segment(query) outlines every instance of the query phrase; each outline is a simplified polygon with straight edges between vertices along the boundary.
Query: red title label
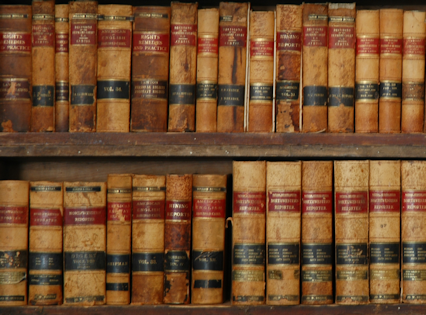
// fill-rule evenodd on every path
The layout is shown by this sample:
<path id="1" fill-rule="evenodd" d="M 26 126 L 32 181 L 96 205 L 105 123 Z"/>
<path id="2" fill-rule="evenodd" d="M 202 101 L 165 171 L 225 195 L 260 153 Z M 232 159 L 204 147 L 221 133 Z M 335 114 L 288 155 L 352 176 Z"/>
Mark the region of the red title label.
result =
<path id="1" fill-rule="evenodd" d="M 253 39 L 250 43 L 250 56 L 253 57 L 273 57 L 274 55 L 274 42 L 272 41 L 253 41 Z"/>
<path id="2" fill-rule="evenodd" d="M 69 34 L 67 33 L 56 33 L 55 50 L 56 53 L 68 53 L 69 51 Z"/>
<path id="3" fill-rule="evenodd" d="M 379 42 L 379 38 L 368 38 L 358 37 L 356 41 L 356 53 L 357 55 L 364 54 L 378 55 L 379 53 L 379 46 L 380 48 Z"/>
<path id="4" fill-rule="evenodd" d="M 366 191 L 362 192 L 336 192 L 336 213 L 368 213 L 368 195 Z"/>
<path id="5" fill-rule="evenodd" d="M 198 40 L 198 54 L 205 53 L 207 53 L 218 54 L 218 38 L 208 37 L 199 37 Z"/>
<path id="6" fill-rule="evenodd" d="M 0 99 L 30 99 L 30 85 L 28 79 L 18 80 L 10 79 L 6 78 L 1 81 L 0 82 Z"/>
<path id="7" fill-rule="evenodd" d="M 53 47 L 54 45 L 55 30 L 53 25 L 49 24 L 33 24 L 32 29 L 32 43 L 33 47 L 43 47 L 41 46 Z"/>
<path id="8" fill-rule="evenodd" d="M 304 46 L 317 47 L 327 47 L 327 26 L 309 26 L 303 28 L 303 42 Z"/>
<path id="9" fill-rule="evenodd" d="M 403 54 L 406 55 L 421 55 L 421 56 L 425 55 L 425 40 L 424 38 L 418 39 L 420 38 L 409 38 L 403 40 Z"/>
<path id="10" fill-rule="evenodd" d="M 353 27 L 334 27 L 330 26 L 329 29 L 329 48 L 333 49 L 351 49 L 355 48 L 355 28 Z"/>
<path id="11" fill-rule="evenodd" d="M 165 200 L 143 200 L 141 201 L 133 201 L 133 220 L 158 219 L 163 219 L 164 221 L 165 215 Z"/>
<path id="12" fill-rule="evenodd" d="M 370 190 L 370 212 L 400 212 L 400 191 L 384 190 Z"/>
<path id="13" fill-rule="evenodd" d="M 4 32 L 0 32 L 0 52 L 31 52 L 31 34 L 25 33 Z"/>
<path id="14" fill-rule="evenodd" d="M 302 44 L 302 39 L 301 32 L 294 32 L 290 31 L 288 32 L 277 32 L 277 51 L 296 51 L 301 52 Z"/>
<path id="15" fill-rule="evenodd" d="M 268 212 L 293 212 L 297 213 L 300 212 L 300 207 L 301 203 L 300 196 L 300 191 L 274 191 L 268 193 Z"/>
<path id="16" fill-rule="evenodd" d="M 380 54 L 402 54 L 402 46 L 403 42 L 402 39 L 392 38 L 384 38 L 380 39 Z"/>
<path id="17" fill-rule="evenodd" d="M 226 210 L 226 199 L 193 199 L 194 204 L 193 213 L 194 218 L 202 217 L 209 218 L 225 218 Z"/>
<path id="18" fill-rule="evenodd" d="M 99 29 L 98 32 L 98 47 L 102 48 L 106 47 L 127 48 L 131 48 L 131 31 L 126 29 Z"/>
<path id="19" fill-rule="evenodd" d="M 166 220 L 191 220 L 191 217 L 192 205 L 191 201 L 166 201 Z"/>
<path id="20" fill-rule="evenodd" d="M 402 211 L 418 211 L 422 212 L 426 211 L 426 191 L 405 191 L 403 192 L 402 193 Z"/>
<path id="21" fill-rule="evenodd" d="M 3 206 L 0 206 L 0 224 L 27 224 L 28 222 L 28 207 Z"/>
<path id="22" fill-rule="evenodd" d="M 142 33 L 133 33 L 133 52 L 148 52 L 169 53 L 169 34 Z"/>
<path id="23" fill-rule="evenodd" d="M 320 192 L 310 192 L 304 191 L 302 194 L 302 213 L 332 213 L 332 191 Z"/>
<path id="24" fill-rule="evenodd" d="M 71 44 L 74 45 L 96 45 L 97 23 L 95 22 L 87 21 L 87 22 L 83 24 L 79 24 L 73 23 L 71 25 Z"/>
<path id="25" fill-rule="evenodd" d="M 49 209 L 31 208 L 30 211 L 30 225 L 33 226 L 62 226 L 62 215 L 60 211 L 60 209 Z"/>
<path id="26" fill-rule="evenodd" d="M 107 206 L 108 210 L 108 221 L 116 221 L 127 222 L 131 220 L 131 202 L 108 202 Z"/>
<path id="27" fill-rule="evenodd" d="M 105 207 L 95 207 L 91 208 L 64 208 L 64 225 L 106 225 L 106 211 Z"/>
<path id="28" fill-rule="evenodd" d="M 171 46 L 195 46 L 197 45 L 196 41 L 197 25 L 192 24 L 190 25 L 181 25 L 177 24 L 179 25 L 171 25 Z"/>
<path id="29" fill-rule="evenodd" d="M 219 30 L 220 37 L 219 46 L 223 46 L 246 47 L 247 39 L 247 28 L 242 26 L 220 26 L 220 32 Z"/>
<path id="30" fill-rule="evenodd" d="M 265 192 L 234 192 L 233 197 L 234 195 L 233 202 L 233 213 L 246 213 L 261 214 L 265 213 L 266 203 L 266 196 Z"/>

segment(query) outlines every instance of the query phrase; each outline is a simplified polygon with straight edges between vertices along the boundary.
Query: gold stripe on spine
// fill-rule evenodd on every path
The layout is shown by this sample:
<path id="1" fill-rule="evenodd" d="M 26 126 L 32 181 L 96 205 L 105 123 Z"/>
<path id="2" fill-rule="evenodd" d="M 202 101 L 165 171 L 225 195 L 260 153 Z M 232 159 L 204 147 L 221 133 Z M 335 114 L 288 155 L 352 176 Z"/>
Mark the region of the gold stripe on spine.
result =
<path id="1" fill-rule="evenodd" d="M 34 14 L 36 15 L 32 15 L 32 19 L 35 20 L 55 20 L 54 15 L 42 14 Z"/>

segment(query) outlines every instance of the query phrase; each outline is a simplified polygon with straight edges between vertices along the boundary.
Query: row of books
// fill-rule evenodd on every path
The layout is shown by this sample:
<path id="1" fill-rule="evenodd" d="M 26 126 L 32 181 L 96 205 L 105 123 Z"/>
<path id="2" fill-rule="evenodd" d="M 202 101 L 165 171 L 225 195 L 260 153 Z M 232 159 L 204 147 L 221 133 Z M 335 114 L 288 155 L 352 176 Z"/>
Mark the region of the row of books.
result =
<path id="1" fill-rule="evenodd" d="M 220 3 L 219 8 L 199 9 L 197 3 L 170 2 L 172 7 L 115 5 L 100 5 L 95 1 L 72 1 L 67 5 L 56 5 L 54 0 L 34 1 L 32 6 L 0 5 L 0 57 L 4 62 L 0 75 L 0 118 L 2 131 L 139 132 L 302 132 L 417 133 L 424 132 L 425 12 L 394 9 L 356 10 L 355 3 L 277 5 L 275 11 L 251 11 L 249 3 Z"/>

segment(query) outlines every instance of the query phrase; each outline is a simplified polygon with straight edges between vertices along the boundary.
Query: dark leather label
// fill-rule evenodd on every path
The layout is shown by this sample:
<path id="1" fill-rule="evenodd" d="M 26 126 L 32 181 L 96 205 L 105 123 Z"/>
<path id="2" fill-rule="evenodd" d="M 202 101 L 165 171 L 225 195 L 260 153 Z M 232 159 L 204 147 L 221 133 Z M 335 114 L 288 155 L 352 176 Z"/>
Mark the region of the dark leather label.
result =
<path id="1" fill-rule="evenodd" d="M 380 98 L 401 98 L 402 94 L 402 86 L 401 82 L 381 82 L 380 85 Z"/>
<path id="2" fill-rule="evenodd" d="M 0 302 L 5 302 L 20 301 L 24 301 L 26 297 L 18 295 L 14 295 L 12 296 L 0 296 Z"/>
<path id="3" fill-rule="evenodd" d="M 205 289 L 218 289 L 222 288 L 222 280 L 217 280 L 211 279 L 209 280 L 195 280 L 194 283 L 194 289 L 200 289 L 198 288 Z"/>
<path id="4" fill-rule="evenodd" d="M 187 251 L 172 250 L 174 251 L 169 251 L 165 254 L 164 261 L 164 271 L 169 272 L 189 272 L 190 264 L 189 258 L 186 252 Z"/>
<path id="5" fill-rule="evenodd" d="M 370 294 L 370 300 L 399 300 L 399 294 Z"/>
<path id="6" fill-rule="evenodd" d="M 33 107 L 53 107 L 54 103 L 54 86 L 42 85 L 44 86 L 33 86 Z"/>
<path id="7" fill-rule="evenodd" d="M 333 257 L 334 257 L 333 252 L 332 244 L 302 244 L 302 265 L 331 265 Z"/>
<path id="8" fill-rule="evenodd" d="M 168 82 L 159 80 L 149 79 L 144 80 L 132 80 L 132 98 L 155 99 L 168 100 Z"/>
<path id="9" fill-rule="evenodd" d="M 338 106 L 343 105 L 349 107 L 353 107 L 354 105 L 354 88 L 352 87 L 329 87 L 329 106 Z"/>
<path id="10" fill-rule="evenodd" d="M 425 95 L 425 87 L 424 83 L 418 82 L 408 82 L 406 83 L 402 83 L 402 99 L 405 100 L 411 100 L 409 99 L 416 100 L 420 100 L 424 101 Z"/>
<path id="11" fill-rule="evenodd" d="M 368 265 L 368 253 L 367 248 L 368 248 L 367 244 L 362 243 L 360 244 L 340 244 L 336 245 L 336 265 Z"/>
<path id="12" fill-rule="evenodd" d="M 169 97 L 169 104 L 172 105 L 195 105 L 195 85 L 187 84 L 171 84 L 170 86 Z"/>
<path id="13" fill-rule="evenodd" d="M 75 105 L 79 106 L 80 105 L 93 105 L 95 101 L 95 92 L 96 86 L 92 85 L 71 85 L 71 105 Z"/>
<path id="14" fill-rule="evenodd" d="M 29 285 L 53 285 L 62 286 L 62 275 L 38 275 L 40 274 L 32 275 L 30 273 L 29 278 Z"/>
<path id="15" fill-rule="evenodd" d="M 264 296 L 233 296 L 233 301 L 238 302 L 261 302 L 265 300 Z"/>
<path id="16" fill-rule="evenodd" d="M 67 82 L 56 82 L 55 89 L 55 96 L 56 102 L 61 101 L 69 101 L 69 83 Z"/>
<path id="17" fill-rule="evenodd" d="M 244 85 L 219 85 L 218 88 L 218 105 L 221 106 L 244 106 L 245 89 Z"/>
<path id="18" fill-rule="evenodd" d="M 301 281 L 304 282 L 311 282 L 309 283 L 318 282 L 331 282 L 333 278 L 332 271 L 333 270 L 302 270 L 301 277 Z"/>
<path id="19" fill-rule="evenodd" d="M 97 81 L 97 99 L 125 99 L 130 100 L 130 83 L 131 82 L 127 81 L 104 80 L 106 81 Z"/>
<path id="20" fill-rule="evenodd" d="M 216 100 L 217 98 L 217 84 L 211 83 L 204 83 L 200 82 L 202 83 L 197 83 L 196 89 L 197 88 L 196 94 L 196 98 L 199 99 L 209 99 Z"/>
<path id="21" fill-rule="evenodd" d="M 149 272 L 164 271 L 164 253 L 132 253 L 132 271 L 135 272 L 141 271 L 144 272 Z"/>
<path id="22" fill-rule="evenodd" d="M 400 260 L 400 243 L 370 243 L 370 264 L 380 264 L 384 263 L 389 264 L 398 264 Z"/>
<path id="23" fill-rule="evenodd" d="M 276 97 L 277 101 L 295 101 L 299 99 L 299 96 L 300 82 L 292 81 L 277 81 L 276 84 Z"/>
<path id="24" fill-rule="evenodd" d="M 325 301 L 329 300 L 333 301 L 333 296 L 331 295 L 302 295 L 302 301 Z"/>
<path id="25" fill-rule="evenodd" d="M 127 283 L 106 283 L 106 291 L 129 291 L 129 284 Z"/>
<path id="26" fill-rule="evenodd" d="M 65 191 L 68 192 L 78 193 L 85 192 L 99 192 L 101 191 L 101 187 L 99 186 L 77 186 L 73 187 L 66 187 Z"/>
<path id="27" fill-rule="evenodd" d="M 224 261 L 224 255 L 223 251 L 199 251 L 193 250 L 192 253 L 193 270 L 204 270 L 223 271 Z"/>
<path id="28" fill-rule="evenodd" d="M 11 100 L 22 99 L 31 100 L 30 89 L 31 86 L 29 80 L 26 78 L 0 78 L 0 100 Z"/>
<path id="29" fill-rule="evenodd" d="M 106 272 L 109 273 L 129 273 L 130 271 L 130 254 L 123 254 L 119 255 L 117 254 L 113 255 L 107 254 L 106 261 L 107 261 L 106 266 Z"/>
<path id="30" fill-rule="evenodd" d="M 287 264 L 291 265 L 294 264 L 299 265 L 299 254 L 300 250 L 299 243 L 285 244 L 273 244 L 269 243 L 268 246 L 268 264 Z"/>
<path id="31" fill-rule="evenodd" d="M 63 268 L 62 259 L 63 261 L 63 254 L 61 253 L 46 253 L 34 252 L 30 252 L 29 255 L 29 270 L 62 270 Z"/>
<path id="32" fill-rule="evenodd" d="M 64 252 L 65 262 L 65 271 L 70 271 L 91 270 L 105 270 L 106 256 L 105 251 L 92 251 L 90 252 Z"/>
<path id="33" fill-rule="evenodd" d="M 413 243 L 415 242 L 411 243 L 403 243 L 403 250 L 402 248 L 403 256 L 403 263 L 418 263 L 416 264 L 422 263 L 426 263 L 426 243 L 419 242 Z"/>
<path id="34" fill-rule="evenodd" d="M 323 86 L 306 86 L 303 88 L 304 102 L 303 106 L 326 106 L 327 104 L 327 87 Z"/>
<path id="35" fill-rule="evenodd" d="M 262 85 L 250 85 L 250 100 L 253 101 L 272 101 L 273 97 L 273 89 L 272 85 L 266 85 L 260 84 Z"/>
<path id="36" fill-rule="evenodd" d="M 265 265 L 265 244 L 235 244 L 233 251 L 233 265 Z"/>
<path id="37" fill-rule="evenodd" d="M 379 96 L 379 84 L 373 83 L 356 83 L 355 86 L 355 99 L 358 100 L 378 100 Z"/>
<path id="38" fill-rule="evenodd" d="M 14 251 L 0 251 L 0 269 L 10 269 L 27 268 L 28 251 L 24 250 L 16 250 Z"/>

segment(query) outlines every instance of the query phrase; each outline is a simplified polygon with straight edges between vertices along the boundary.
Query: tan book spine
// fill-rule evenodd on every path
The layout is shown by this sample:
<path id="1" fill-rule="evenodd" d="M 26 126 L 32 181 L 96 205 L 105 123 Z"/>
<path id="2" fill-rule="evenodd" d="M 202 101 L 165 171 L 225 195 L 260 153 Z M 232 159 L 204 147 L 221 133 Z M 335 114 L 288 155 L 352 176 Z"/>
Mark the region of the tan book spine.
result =
<path id="1" fill-rule="evenodd" d="M 32 75 L 31 71 L 32 67 L 31 47 L 32 19 L 32 9 L 30 5 L 0 5 L 0 80 L 1 84 L 0 93 L 0 131 L 7 132 L 30 132 L 32 96 Z"/>
<path id="2" fill-rule="evenodd" d="M 401 85 L 402 75 L 403 21 L 403 10 L 399 9 L 380 9 L 380 77 L 379 110 L 379 133 L 400 133 L 401 111 L 402 83 Z"/>
<path id="3" fill-rule="evenodd" d="M 132 304 L 138 305 L 147 304 L 163 304 L 164 282 L 164 240 L 165 210 L 166 176 L 140 175 L 134 175 L 133 180 L 133 208 L 132 231 Z"/>
<path id="4" fill-rule="evenodd" d="M 63 239 L 64 263 L 64 305 L 76 305 L 89 306 L 106 304 L 106 284 L 106 184 L 103 182 L 64 182 L 64 216 Z"/>
<path id="5" fill-rule="evenodd" d="M 69 60 L 69 74 L 70 96 L 69 119 L 69 132 L 96 132 L 96 112 L 97 90 L 97 13 L 98 4 L 97 1 L 69 1 L 69 27 L 70 31 Z"/>
<path id="6" fill-rule="evenodd" d="M 197 63 L 196 114 L 196 132 L 216 132 L 217 128 L 217 93 L 218 71 L 218 44 L 219 22 L 219 11 L 216 7 L 209 9 L 202 9 L 198 10 L 198 40 Z"/>
<path id="7" fill-rule="evenodd" d="M 379 64 L 380 60 L 379 56 L 380 42 L 379 40 L 380 32 L 379 28 L 380 24 L 380 10 L 358 10 L 356 20 L 356 60 L 355 93 L 355 133 L 377 133 L 379 121 Z"/>
<path id="8" fill-rule="evenodd" d="M 401 172 L 400 165 L 400 161 L 370 161 L 370 177 L 369 181 L 370 187 L 369 239 L 370 255 L 370 302 L 375 303 L 388 304 L 400 302 L 400 195 L 401 185 L 400 176 Z"/>
<path id="9" fill-rule="evenodd" d="M 327 129 L 327 101 L 328 95 L 327 80 L 328 70 L 327 66 L 328 58 L 328 6 L 325 4 L 304 4 L 303 13 L 303 49 L 302 53 L 303 57 L 302 62 L 303 112 L 303 132 L 325 132 Z"/>
<path id="10" fill-rule="evenodd" d="M 130 86 L 131 64 L 132 31 L 133 9 L 131 5 L 99 5 L 97 10 L 102 19 L 98 23 L 98 51 L 97 60 L 98 64 L 97 83 L 97 132 L 129 132 L 130 108 Z"/>
<path id="11" fill-rule="evenodd" d="M 166 180 L 166 199 L 164 245 L 165 249 L 164 254 L 164 298 L 163 300 L 165 304 L 189 304 L 190 300 L 190 260 L 191 238 L 192 200 L 192 175 L 167 175 Z"/>
<path id="12" fill-rule="evenodd" d="M 27 305 L 27 280 L 28 246 L 28 228 L 29 182 L 25 181 L 0 181 L 0 259 L 5 262 L 0 267 L 0 306 Z"/>
<path id="13" fill-rule="evenodd" d="M 126 174 L 115 174 L 108 175 L 107 184 L 107 242 L 106 271 L 106 303 L 109 305 L 121 305 L 130 303 L 130 269 L 131 247 L 131 226 L 132 204 L 132 175 Z"/>
<path id="14" fill-rule="evenodd" d="M 266 199 L 266 164 L 264 161 L 254 162 L 241 162 L 233 161 L 233 233 L 232 248 L 233 252 L 232 263 L 232 294 L 231 303 L 235 305 L 257 305 L 265 303 L 265 221 Z"/>
<path id="15" fill-rule="evenodd" d="M 267 204 L 267 224 L 266 229 L 267 251 L 267 261 L 266 265 L 267 283 L 266 290 L 267 294 L 266 303 L 270 305 L 296 305 L 300 303 L 300 249 L 301 227 L 301 170 L 302 162 L 267 162 L 266 166 Z"/>
<path id="16" fill-rule="evenodd" d="M 333 293 L 333 260 L 334 256 L 333 243 L 333 197 L 332 193 L 333 173 L 333 162 L 329 161 L 304 161 L 302 164 L 302 206 L 301 269 L 302 292 L 301 303 L 309 305 L 317 305 L 332 304 L 334 300 Z"/>
<path id="17" fill-rule="evenodd" d="M 219 64 L 218 89 L 217 132 L 244 132 L 244 107 L 245 93 L 246 71 L 247 33 L 247 23 L 248 3 L 220 2 L 219 7 L 220 20 L 219 21 Z"/>
<path id="18" fill-rule="evenodd" d="M 49 182 L 39 181 L 30 183 L 30 221 L 29 244 L 29 289 L 28 304 L 40 306 L 49 305 L 62 305 L 63 265 L 62 238 L 63 227 L 63 184 L 56 182 Z"/>
<path id="19" fill-rule="evenodd" d="M 193 220 L 192 243 L 192 271 L 191 304 L 218 304 L 223 303 L 224 273 L 225 229 L 226 201 L 226 193 L 227 175 L 193 175 Z"/>

